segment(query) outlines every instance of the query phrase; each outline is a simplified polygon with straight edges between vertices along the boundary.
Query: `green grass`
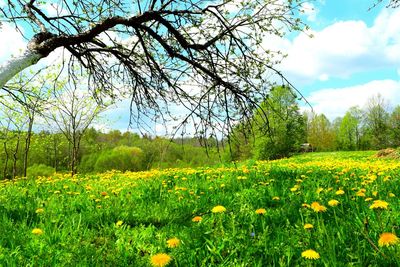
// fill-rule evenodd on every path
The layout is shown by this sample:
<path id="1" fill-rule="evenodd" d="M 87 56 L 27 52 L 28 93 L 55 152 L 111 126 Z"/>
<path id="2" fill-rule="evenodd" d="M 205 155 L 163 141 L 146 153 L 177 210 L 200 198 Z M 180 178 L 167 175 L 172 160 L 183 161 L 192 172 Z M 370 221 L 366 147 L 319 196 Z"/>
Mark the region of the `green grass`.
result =
<path id="1" fill-rule="evenodd" d="M 396 266 L 400 264 L 399 244 L 381 248 L 377 243 L 381 233 L 390 232 L 399 235 L 400 215 L 399 195 L 400 162 L 373 158 L 374 152 L 339 152 L 335 153 L 311 153 L 272 162 L 247 162 L 236 168 L 232 166 L 196 169 L 179 169 L 125 174 L 114 172 L 93 176 L 77 176 L 73 178 L 59 175 L 48 178 L 0 182 L 0 266 L 151 266 L 150 257 L 158 253 L 166 253 L 173 258 L 168 266 L 385 266 Z M 309 248 L 319 252 L 320 258 L 315 260 L 307 260 L 300 255 Z M 379 199 L 389 203 L 388 209 L 374 210 L 370 208 L 372 201 Z M 326 212 L 317 213 L 306 205 L 317 202 L 326 207 Z M 169 248 L 166 241 L 174 236 L 182 242 L 175 248 Z M 212 214 L 211 209 L 218 205 L 225 206 L 226 212 Z M 334 208 L 328 205 L 330 199 L 336 199 L 341 203 Z M 31 234 L 34 227 L 43 230 L 43 235 Z M 254 212 L 259 208 L 267 209 L 263 216 Z M 202 222 L 192 222 L 194 216 L 202 216 Z M 315 227 L 308 230 L 303 228 L 305 223 L 310 223 Z M 345 194 L 335 195 L 340 188 Z M 43 209 L 42 213 L 37 213 L 37 209 Z"/>

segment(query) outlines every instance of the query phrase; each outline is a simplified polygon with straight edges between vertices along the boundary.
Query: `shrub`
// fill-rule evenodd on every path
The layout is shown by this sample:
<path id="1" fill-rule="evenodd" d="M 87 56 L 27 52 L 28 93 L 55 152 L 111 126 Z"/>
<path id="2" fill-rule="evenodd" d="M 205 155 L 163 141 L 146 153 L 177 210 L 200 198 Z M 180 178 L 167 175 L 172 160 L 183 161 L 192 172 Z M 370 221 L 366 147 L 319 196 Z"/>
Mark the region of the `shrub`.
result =
<path id="1" fill-rule="evenodd" d="M 35 177 L 43 176 L 47 177 L 52 175 L 55 173 L 55 169 L 52 167 L 48 166 L 44 164 L 35 164 L 27 168 L 27 176 L 37 178 Z"/>

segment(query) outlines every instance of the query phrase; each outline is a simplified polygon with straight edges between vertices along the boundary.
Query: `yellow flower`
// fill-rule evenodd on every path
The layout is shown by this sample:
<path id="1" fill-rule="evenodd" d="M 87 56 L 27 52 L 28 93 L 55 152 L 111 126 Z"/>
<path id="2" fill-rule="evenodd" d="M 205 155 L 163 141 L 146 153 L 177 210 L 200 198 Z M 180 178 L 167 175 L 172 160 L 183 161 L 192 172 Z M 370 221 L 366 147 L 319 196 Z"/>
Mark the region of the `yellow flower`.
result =
<path id="1" fill-rule="evenodd" d="M 174 237 L 175 238 L 172 238 L 168 240 L 167 241 L 167 246 L 170 248 L 174 248 L 179 246 L 181 242 L 178 238 Z"/>
<path id="2" fill-rule="evenodd" d="M 374 204 L 371 204 L 370 209 L 387 209 L 387 208 L 389 204 L 385 201 L 380 200 L 376 200 L 372 203 Z"/>
<path id="3" fill-rule="evenodd" d="M 320 257 L 319 252 L 318 254 L 315 250 L 309 249 L 310 250 L 303 251 L 301 255 L 303 258 L 315 260 L 315 259 L 319 259 Z"/>
<path id="4" fill-rule="evenodd" d="M 275 195 L 272 199 L 272 200 L 279 201 L 280 199 L 280 197 L 276 196 Z"/>
<path id="5" fill-rule="evenodd" d="M 321 193 L 324 189 L 323 188 L 319 188 L 316 190 L 317 194 Z"/>
<path id="6" fill-rule="evenodd" d="M 254 212 L 257 214 L 262 215 L 266 213 L 266 210 L 262 208 L 258 209 Z"/>
<path id="7" fill-rule="evenodd" d="M 318 213 L 321 212 L 325 212 L 327 210 L 325 206 L 321 205 L 317 202 L 313 202 L 311 205 L 311 207 L 314 211 Z"/>
<path id="8" fill-rule="evenodd" d="M 39 228 L 35 228 L 32 230 L 32 234 L 37 235 L 42 235 L 43 234 L 43 230 L 42 230 Z"/>
<path id="9" fill-rule="evenodd" d="M 304 229 L 312 229 L 313 227 L 313 225 L 309 223 L 307 223 L 304 225 Z"/>
<path id="10" fill-rule="evenodd" d="M 118 227 L 122 225 L 124 223 L 122 222 L 124 221 L 120 220 L 116 222 L 116 226 L 118 226 Z"/>
<path id="11" fill-rule="evenodd" d="M 226 208 L 224 206 L 218 205 L 219 206 L 215 206 L 211 211 L 214 213 L 222 213 L 226 211 Z"/>
<path id="12" fill-rule="evenodd" d="M 35 212 L 38 214 L 40 214 L 44 212 L 44 209 L 42 208 L 38 208 L 38 210 L 37 208 Z"/>
<path id="13" fill-rule="evenodd" d="M 333 207 L 338 205 L 340 202 L 337 200 L 333 200 L 335 199 L 328 201 L 328 205 Z"/>
<path id="14" fill-rule="evenodd" d="M 389 197 L 395 197 L 395 194 L 391 193 L 389 193 Z"/>
<path id="15" fill-rule="evenodd" d="M 395 234 L 391 233 L 382 233 L 379 238 L 378 243 L 380 247 L 386 246 L 393 245 L 397 244 L 399 241 L 399 239 Z"/>
<path id="16" fill-rule="evenodd" d="M 302 206 L 304 208 L 310 208 L 310 205 L 306 203 L 303 203 Z"/>
<path id="17" fill-rule="evenodd" d="M 341 189 L 340 189 L 338 190 L 337 190 L 335 194 L 338 195 L 342 195 L 346 193 Z"/>
<path id="18" fill-rule="evenodd" d="M 361 191 L 358 191 L 356 194 L 356 196 L 363 197 L 365 197 L 365 193 Z"/>
<path id="19" fill-rule="evenodd" d="M 151 261 L 152 266 L 157 267 L 162 267 L 166 266 L 171 262 L 172 258 L 167 254 L 163 253 L 159 253 L 151 257 L 150 261 Z"/>
<path id="20" fill-rule="evenodd" d="M 196 216 L 191 220 L 194 222 L 198 222 L 202 221 L 202 217 L 200 216 Z"/>

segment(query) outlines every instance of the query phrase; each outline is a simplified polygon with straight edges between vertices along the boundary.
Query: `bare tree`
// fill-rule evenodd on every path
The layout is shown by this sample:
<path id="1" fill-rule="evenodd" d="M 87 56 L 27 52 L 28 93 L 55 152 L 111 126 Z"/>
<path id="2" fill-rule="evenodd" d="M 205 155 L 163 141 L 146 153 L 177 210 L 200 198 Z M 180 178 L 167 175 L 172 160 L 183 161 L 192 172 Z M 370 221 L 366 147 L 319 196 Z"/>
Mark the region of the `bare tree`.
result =
<path id="1" fill-rule="evenodd" d="M 15 74 L 46 57 L 58 48 L 62 48 L 69 59 L 65 64 L 64 69 L 68 69 L 71 79 L 75 77 L 77 66 L 85 68 L 89 74 L 89 87 L 100 102 L 106 96 L 116 97 L 118 92 L 131 97 L 131 122 L 144 123 L 149 122 L 141 117 L 160 115 L 164 119 L 178 119 L 170 113 L 168 108 L 170 104 L 179 104 L 189 111 L 180 118 L 182 130 L 190 120 L 198 133 L 206 133 L 214 129 L 231 129 L 235 122 L 251 117 L 252 112 L 267 95 L 272 82 L 271 75 L 276 74 L 278 78 L 287 82 L 281 73 L 273 67 L 284 57 L 280 52 L 267 49 L 262 45 L 277 36 L 282 37 L 286 31 L 302 30 L 304 26 L 297 15 L 301 7 L 302 0 L 255 0 L 251 1 L 237 0 L 140 0 L 136 1 L 112 0 L 82 0 L 78 1 L 64 0 L 34 1 L 10 0 L 0 10 L 6 22 L 12 23 L 23 32 L 23 27 L 31 27 L 35 35 L 26 37 L 30 40 L 24 55 L 12 59 L 0 67 L 0 87 L 4 86 Z M 54 12 L 47 12 L 49 8 Z"/>
<path id="2" fill-rule="evenodd" d="M 90 126 L 94 119 L 96 119 L 100 112 L 104 110 L 106 106 L 100 106 L 91 95 L 90 95 L 83 89 L 79 88 L 79 85 L 74 83 L 63 83 L 61 88 L 59 88 L 53 92 L 54 96 L 54 99 L 45 114 L 47 121 L 55 124 L 65 137 L 69 143 L 70 157 L 70 166 L 71 174 L 73 175 L 77 173 L 77 165 L 81 139 L 88 127 Z"/>

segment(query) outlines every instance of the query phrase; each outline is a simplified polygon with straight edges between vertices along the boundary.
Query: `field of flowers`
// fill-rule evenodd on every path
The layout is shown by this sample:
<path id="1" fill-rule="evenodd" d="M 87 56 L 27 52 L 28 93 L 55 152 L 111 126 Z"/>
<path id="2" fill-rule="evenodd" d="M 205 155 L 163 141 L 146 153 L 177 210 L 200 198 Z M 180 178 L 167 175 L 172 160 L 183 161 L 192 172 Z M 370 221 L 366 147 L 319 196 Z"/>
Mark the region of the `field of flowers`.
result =
<path id="1" fill-rule="evenodd" d="M 400 224 L 400 161 L 374 158 L 371 152 L 314 153 L 271 162 L 247 162 L 243 164 L 220 167 L 192 169 L 173 169 L 134 173 L 111 172 L 97 175 L 72 177 L 65 175 L 0 182 L 0 266 L 254 266 L 400 266 L 399 228 Z"/>

